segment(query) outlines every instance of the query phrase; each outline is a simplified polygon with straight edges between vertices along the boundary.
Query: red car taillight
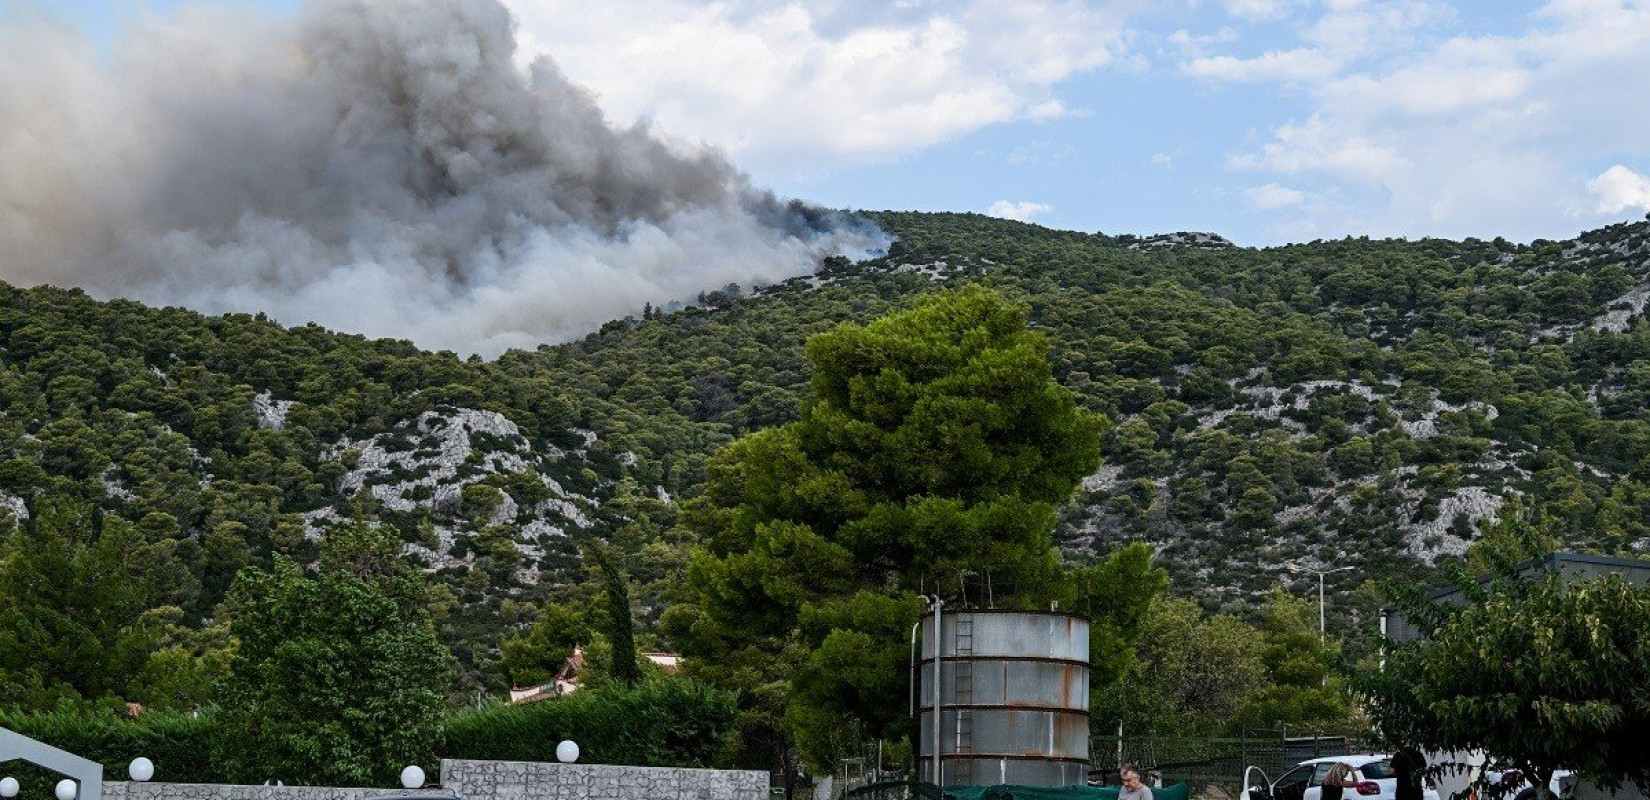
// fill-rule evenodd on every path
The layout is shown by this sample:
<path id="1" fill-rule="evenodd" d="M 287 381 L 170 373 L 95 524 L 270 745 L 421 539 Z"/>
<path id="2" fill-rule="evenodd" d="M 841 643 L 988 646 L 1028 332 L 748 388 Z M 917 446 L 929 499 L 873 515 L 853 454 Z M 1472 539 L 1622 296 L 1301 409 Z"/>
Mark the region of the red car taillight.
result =
<path id="1" fill-rule="evenodd" d="M 1381 792 L 1379 785 L 1373 781 L 1364 781 L 1357 784 L 1355 788 L 1359 795 L 1370 796 L 1379 795 Z"/>

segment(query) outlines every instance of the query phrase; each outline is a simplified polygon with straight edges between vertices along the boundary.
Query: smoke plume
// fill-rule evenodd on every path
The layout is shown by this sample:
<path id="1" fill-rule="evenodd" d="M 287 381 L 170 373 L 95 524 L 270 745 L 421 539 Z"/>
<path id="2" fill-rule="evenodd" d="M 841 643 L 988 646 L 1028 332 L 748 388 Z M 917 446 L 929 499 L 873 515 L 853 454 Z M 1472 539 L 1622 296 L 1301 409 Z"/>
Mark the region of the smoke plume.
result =
<path id="1" fill-rule="evenodd" d="M 784 202 L 756 189 L 718 154 L 672 148 L 643 126 L 617 130 L 607 122 L 591 94 L 570 82 L 547 57 L 518 69 L 512 19 L 495 0 L 324 0 L 293 19 L 271 20 L 243 10 L 195 8 L 148 25 L 107 53 L 47 23 L 15 23 L 0 32 L 0 277 L 12 283 L 74 285 L 103 297 L 118 296 L 208 311 L 264 311 L 290 325 L 310 320 L 341 329 L 487 355 L 581 335 L 606 320 L 733 282 L 749 285 L 808 273 L 823 254 L 861 254 L 882 246 L 882 235 L 866 225 Z"/>

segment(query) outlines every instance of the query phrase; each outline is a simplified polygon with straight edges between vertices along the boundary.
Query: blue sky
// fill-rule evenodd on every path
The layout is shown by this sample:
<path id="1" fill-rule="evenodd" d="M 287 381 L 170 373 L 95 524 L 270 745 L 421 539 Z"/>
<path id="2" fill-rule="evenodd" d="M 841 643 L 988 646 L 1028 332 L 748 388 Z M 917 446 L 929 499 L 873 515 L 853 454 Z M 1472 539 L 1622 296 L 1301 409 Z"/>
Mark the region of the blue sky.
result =
<path id="1" fill-rule="evenodd" d="M 1057 227 L 1123 233 L 1208 229 L 1253 246 L 1347 235 L 1555 238 L 1650 212 L 1650 22 L 1647 3 L 1604 0 L 1449 2 L 1445 0 L 901 0 L 894 2 L 725 0 L 505 0 L 519 20 L 519 61 L 548 54 L 573 81 L 589 87 L 616 125 L 644 119 L 679 146 L 720 148 L 760 186 L 833 206 L 993 212 Z M 100 51 L 187 4 L 170 0 L 0 0 L 0 12 L 10 18 L 44 13 L 79 27 Z M 262 14 L 296 14 L 297 0 L 261 0 Z"/>

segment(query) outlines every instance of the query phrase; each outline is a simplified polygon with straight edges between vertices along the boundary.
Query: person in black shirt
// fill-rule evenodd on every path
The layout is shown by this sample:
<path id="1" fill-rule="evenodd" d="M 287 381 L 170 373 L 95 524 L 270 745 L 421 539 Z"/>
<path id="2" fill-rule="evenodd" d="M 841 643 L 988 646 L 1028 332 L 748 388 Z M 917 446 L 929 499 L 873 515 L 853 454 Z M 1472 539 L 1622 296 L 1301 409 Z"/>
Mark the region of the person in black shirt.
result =
<path id="1" fill-rule="evenodd" d="M 1330 768 L 1323 781 L 1321 789 L 1320 800 L 1342 800 L 1344 789 L 1358 785 L 1351 778 L 1351 770 L 1345 763 L 1335 763 Z"/>
<path id="2" fill-rule="evenodd" d="M 1423 775 L 1427 767 L 1425 757 L 1411 744 L 1404 744 L 1394 755 L 1391 763 L 1396 782 L 1395 800 L 1423 800 Z"/>

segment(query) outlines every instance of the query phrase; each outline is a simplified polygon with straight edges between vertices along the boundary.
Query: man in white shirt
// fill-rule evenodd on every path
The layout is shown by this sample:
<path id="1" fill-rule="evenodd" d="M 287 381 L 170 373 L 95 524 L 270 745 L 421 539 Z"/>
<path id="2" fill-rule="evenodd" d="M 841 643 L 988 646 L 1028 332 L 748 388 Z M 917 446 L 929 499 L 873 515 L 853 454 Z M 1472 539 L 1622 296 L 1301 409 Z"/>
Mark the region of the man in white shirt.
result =
<path id="1" fill-rule="evenodd" d="M 1132 764 L 1125 767 L 1121 772 L 1122 786 L 1117 800 L 1153 800 L 1153 794 L 1151 788 L 1143 784 L 1139 768 Z"/>

